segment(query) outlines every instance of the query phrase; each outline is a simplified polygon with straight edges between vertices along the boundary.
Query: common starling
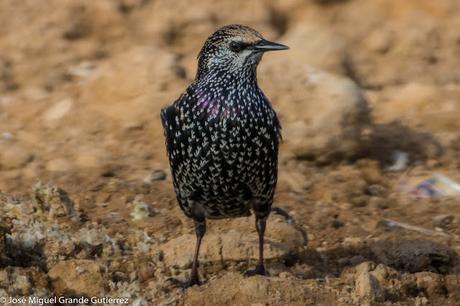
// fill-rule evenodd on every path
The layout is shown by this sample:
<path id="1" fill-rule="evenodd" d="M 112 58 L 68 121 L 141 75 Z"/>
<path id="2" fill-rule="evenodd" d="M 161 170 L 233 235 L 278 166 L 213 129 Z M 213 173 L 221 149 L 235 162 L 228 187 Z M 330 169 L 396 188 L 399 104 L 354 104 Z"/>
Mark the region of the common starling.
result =
<path id="1" fill-rule="evenodd" d="M 259 237 L 259 262 L 254 270 L 247 271 L 246 275 L 265 274 L 263 252 L 264 234 L 267 218 L 270 212 L 277 180 L 278 145 L 281 138 L 281 128 L 276 114 L 267 98 L 257 84 L 256 71 L 257 66 L 265 51 L 289 49 L 287 46 L 266 40 L 254 29 L 241 25 L 228 25 L 219 29 L 207 39 L 198 56 L 198 68 L 195 80 L 173 104 L 161 110 L 161 118 L 165 134 L 167 151 L 177 200 L 185 215 L 194 220 L 197 239 L 189 285 L 200 284 L 197 268 L 200 244 L 206 230 L 206 218 L 214 219 L 249 216 L 252 209 L 256 219 L 256 227 Z"/>

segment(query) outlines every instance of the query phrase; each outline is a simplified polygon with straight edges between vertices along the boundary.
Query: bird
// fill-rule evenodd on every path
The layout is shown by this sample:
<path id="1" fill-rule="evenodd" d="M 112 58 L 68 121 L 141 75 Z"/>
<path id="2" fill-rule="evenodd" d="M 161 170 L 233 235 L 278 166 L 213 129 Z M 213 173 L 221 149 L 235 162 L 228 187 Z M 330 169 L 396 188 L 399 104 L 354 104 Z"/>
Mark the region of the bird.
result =
<path id="1" fill-rule="evenodd" d="M 290 49 L 285 45 L 266 40 L 259 32 L 245 25 L 231 24 L 220 28 L 207 38 L 198 55 L 198 66 L 195 78 L 182 94 L 170 105 L 161 109 L 160 115 L 165 137 L 165 142 L 176 198 L 183 213 L 194 221 L 196 237 L 195 251 L 188 286 L 201 285 L 198 269 L 198 261 L 200 246 L 206 231 L 206 219 L 230 218 L 255 215 L 255 224 L 259 239 L 259 259 L 255 269 L 246 271 L 245 276 L 266 275 L 263 251 L 266 222 L 271 210 L 277 181 L 278 163 L 278 149 L 281 139 L 281 125 L 276 113 L 267 97 L 260 88 L 257 81 L 257 67 L 265 52 Z"/>

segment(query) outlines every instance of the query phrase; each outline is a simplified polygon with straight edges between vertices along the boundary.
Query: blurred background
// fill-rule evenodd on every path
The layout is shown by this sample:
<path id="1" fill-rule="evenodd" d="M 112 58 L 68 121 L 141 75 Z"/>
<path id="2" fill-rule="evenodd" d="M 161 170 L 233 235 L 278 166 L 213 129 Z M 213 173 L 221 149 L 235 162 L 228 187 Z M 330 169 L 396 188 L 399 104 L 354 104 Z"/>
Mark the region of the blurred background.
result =
<path id="1" fill-rule="evenodd" d="M 3 216 L 25 222 L 23 227 L 16 224 L 10 237 L 19 245 L 28 222 L 28 207 L 21 216 L 16 207 L 5 205 L 17 197 L 33 206 L 44 202 L 38 210 L 48 215 L 53 194 L 62 200 L 62 192 L 70 196 L 73 208 L 80 213 L 80 226 L 118 237 L 131 247 L 131 254 L 101 252 L 97 263 L 104 267 L 99 292 L 123 292 L 144 302 L 161 299 L 192 305 L 200 305 L 199 293 L 192 290 L 184 297 L 158 285 L 171 272 L 150 258 L 166 243 L 175 263 L 179 246 L 192 229 L 176 206 L 164 146 L 163 132 L 159 118 L 160 109 L 175 100 L 194 78 L 196 70 L 196 56 L 207 37 L 223 24 L 240 23 L 253 27 L 268 39 L 289 45 L 290 51 L 265 55 L 258 69 L 259 83 L 279 114 L 283 129 L 279 186 L 275 204 L 289 212 L 308 232 L 310 239 L 307 253 L 297 253 L 289 263 L 271 274 L 288 273 L 286 288 L 291 288 L 290 278 L 309 279 L 309 284 L 321 295 L 314 278 L 337 277 L 338 283 L 328 284 L 338 292 L 331 300 L 346 303 L 363 299 L 420 303 L 459 301 L 460 283 L 452 281 L 460 270 L 456 253 L 459 249 L 460 177 L 460 2 L 456 0 L 269 0 L 193 1 L 143 0 L 68 0 L 24 1 L 0 0 L 0 194 L 3 198 Z M 272 228 L 274 239 L 289 244 L 289 254 L 305 247 L 307 241 L 293 239 L 292 228 Z M 56 250 L 51 255 L 41 254 L 40 262 L 52 267 L 58 258 L 89 258 L 94 261 L 94 255 Z M 209 264 L 205 273 L 224 275 L 216 286 L 226 287 L 236 281 L 219 265 Z M 231 225 L 239 231 L 253 231 L 251 221 L 240 220 L 217 224 L 216 233 Z M 121 269 L 107 264 L 108 253 L 120 260 L 143 258 L 138 263 Z M 305 304 L 309 294 L 287 291 L 278 302 L 285 305 L 301 295 Z M 82 239 L 74 227 L 60 233 L 76 243 Z M 69 284 L 44 287 L 43 292 L 67 292 Z M 229 256 L 238 269 L 246 251 Z M 25 266 L 14 261 L 11 251 L 2 264 L 8 266 Z M 386 276 L 368 276 L 378 264 L 382 265 Z M 210 301 L 223 305 L 228 302 L 212 295 L 216 288 L 211 286 Z M 120 289 L 119 279 L 130 284 L 137 281 L 135 289 Z M 37 216 L 34 222 L 67 222 Z M 258 299 L 247 292 L 239 304 Z M 409 250 L 417 250 L 420 262 L 412 263 L 414 256 Z M 56 280 L 45 269 L 40 277 Z M 347 282 L 359 288 L 346 293 Z M 31 284 L 21 294 L 36 292 Z M 155 267 L 146 272 L 135 270 L 144 266 Z M 153 236 L 153 240 L 143 241 L 143 233 Z M 134 271 L 139 275 L 133 279 L 128 276 Z M 378 289 L 371 289 L 375 277 Z M 396 226 L 386 220 L 403 222 Z M 423 230 L 407 229 L 408 224 Z M 327 262 L 310 258 L 330 258 Z M 138 247 L 139 239 L 148 246 Z M 358 264 L 373 262 L 358 269 Z M 110 277 L 119 271 L 118 280 Z M 69 265 L 57 268 L 66 271 Z M 283 257 L 275 252 L 274 259 Z M 441 240 L 445 245 L 433 245 Z"/>
<path id="2" fill-rule="evenodd" d="M 392 163 L 394 150 L 407 151 L 410 161 L 439 158 L 440 150 L 459 143 L 460 79 L 460 37 L 459 1 L 351 1 L 202 1 L 193 5 L 186 1 L 121 0 L 117 1 L 47 1 L 39 5 L 34 1 L 4 1 L 0 2 L 0 76 L 1 188 L 7 190 L 24 187 L 23 182 L 40 177 L 60 179 L 65 176 L 96 168 L 134 176 L 146 168 L 165 166 L 162 132 L 158 114 L 161 107 L 173 102 L 195 76 L 197 55 L 205 39 L 220 26 L 231 23 L 240 23 L 252 26 L 269 38 L 290 45 L 291 51 L 267 55 L 259 70 L 260 84 L 280 114 L 286 140 L 283 153 L 323 162 L 366 155 L 383 163 Z"/>

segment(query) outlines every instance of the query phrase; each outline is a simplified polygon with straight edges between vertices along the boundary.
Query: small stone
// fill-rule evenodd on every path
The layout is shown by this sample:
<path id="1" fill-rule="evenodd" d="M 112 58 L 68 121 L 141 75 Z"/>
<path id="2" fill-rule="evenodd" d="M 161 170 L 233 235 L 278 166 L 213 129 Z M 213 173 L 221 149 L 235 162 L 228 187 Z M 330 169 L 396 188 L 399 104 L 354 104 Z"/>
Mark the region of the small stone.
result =
<path id="1" fill-rule="evenodd" d="M 154 170 L 148 175 L 143 179 L 144 183 L 151 183 L 154 181 L 165 180 L 167 175 L 166 176 L 166 172 L 160 169 L 155 169 L 157 170 Z"/>
<path id="2" fill-rule="evenodd" d="M 363 272 L 359 274 L 355 282 L 355 286 L 356 294 L 362 299 L 370 301 L 381 301 L 384 297 L 382 288 L 381 288 L 379 283 L 376 277 L 371 274 L 370 272 Z"/>
<path id="3" fill-rule="evenodd" d="M 356 246 L 361 244 L 362 243 L 362 239 L 358 237 L 346 237 L 343 241 L 343 243 L 341 244 L 348 246 Z"/>
<path id="4" fill-rule="evenodd" d="M 1 138 L 5 140 L 10 140 L 14 138 L 13 134 L 10 132 L 2 132 L 1 134 Z"/>
<path id="5" fill-rule="evenodd" d="M 291 277 L 291 274 L 287 272 L 283 272 L 279 273 L 278 277 L 282 279 L 287 279 Z"/>
<path id="6" fill-rule="evenodd" d="M 389 207 L 388 202 L 385 198 L 378 197 L 376 196 L 372 196 L 369 200 L 369 206 L 373 208 L 383 209 L 387 209 Z"/>
<path id="7" fill-rule="evenodd" d="M 78 77 L 83 79 L 87 79 L 88 78 L 94 74 L 96 68 L 96 64 L 92 62 L 88 61 L 83 61 L 76 65 L 71 67 L 67 71 L 69 75 Z"/>
<path id="8" fill-rule="evenodd" d="M 129 121 L 124 124 L 124 128 L 126 132 L 127 131 L 142 130 L 144 128 L 145 124 L 144 122 L 140 121 Z"/>
<path id="9" fill-rule="evenodd" d="M 385 169 L 388 171 L 393 171 L 395 172 L 402 171 L 407 168 L 407 165 L 409 161 L 409 154 L 406 152 L 398 150 L 393 151 L 393 164 Z"/>
<path id="10" fill-rule="evenodd" d="M 386 189 L 384 186 L 377 184 L 373 184 L 367 187 L 367 191 L 373 196 L 381 196 L 385 194 L 387 190 Z"/>
<path id="11" fill-rule="evenodd" d="M 438 215 L 432 218 L 432 222 L 433 226 L 437 227 L 444 228 L 453 222 L 454 218 L 454 216 L 449 214 L 441 214 L 443 215 Z"/>
<path id="12" fill-rule="evenodd" d="M 365 272 L 369 272 L 369 271 L 373 270 L 374 263 L 369 261 L 366 261 L 361 263 L 355 267 L 356 273 L 357 275 L 361 274 Z"/>
<path id="13" fill-rule="evenodd" d="M 60 119 L 66 115 L 68 113 L 69 113 L 72 108 L 74 103 L 72 99 L 71 98 L 67 98 L 58 102 L 52 106 L 46 111 L 44 115 L 44 119 L 47 121 L 54 121 Z"/>
<path id="14" fill-rule="evenodd" d="M 367 205 L 369 201 L 369 197 L 365 195 L 359 195 L 361 196 L 357 196 L 353 197 L 350 201 L 352 205 L 353 204 L 354 207 L 363 207 Z"/>
<path id="15" fill-rule="evenodd" d="M 74 205 L 73 201 L 68 196 L 67 192 L 56 186 L 52 186 L 44 184 L 40 182 L 34 186 L 33 191 L 33 198 L 35 201 L 36 206 L 39 211 L 46 212 L 50 218 L 65 216 L 75 216 L 75 212 Z"/>
<path id="16" fill-rule="evenodd" d="M 430 303 L 428 299 L 425 297 L 416 297 L 415 300 L 414 305 L 417 306 L 422 306 L 431 305 L 428 303 Z"/>
<path id="17" fill-rule="evenodd" d="M 388 267 L 382 264 L 378 264 L 376 268 L 371 272 L 372 275 L 376 277 L 376 278 L 380 283 L 384 283 L 387 278 L 389 274 L 389 272 Z"/>
<path id="18" fill-rule="evenodd" d="M 137 195 L 134 200 L 133 203 L 133 207 L 132 211 L 130 215 L 134 221 L 139 220 L 145 219 L 145 218 L 153 216 L 155 213 L 154 209 L 151 208 L 148 204 L 143 201 L 141 196 Z"/>

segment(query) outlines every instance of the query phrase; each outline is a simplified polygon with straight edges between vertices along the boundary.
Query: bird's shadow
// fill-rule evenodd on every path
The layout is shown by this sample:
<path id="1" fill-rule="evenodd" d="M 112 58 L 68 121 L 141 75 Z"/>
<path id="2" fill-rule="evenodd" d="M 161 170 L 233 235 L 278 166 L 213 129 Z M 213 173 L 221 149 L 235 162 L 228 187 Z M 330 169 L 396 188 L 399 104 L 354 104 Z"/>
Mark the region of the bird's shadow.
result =
<path id="1" fill-rule="evenodd" d="M 410 162 L 423 161 L 441 155 L 444 151 L 443 147 L 437 139 L 430 133 L 421 131 L 417 131 L 403 124 L 398 120 L 383 124 L 372 124 L 372 131 L 369 136 L 363 139 L 357 154 L 353 159 L 366 158 L 377 160 L 383 166 L 388 166 L 394 163 L 394 153 L 397 151 L 408 153 Z"/>
<path id="2" fill-rule="evenodd" d="M 460 259 L 457 253 L 449 247 L 443 244 L 428 239 L 420 238 L 412 239 L 384 240 L 350 246 L 341 246 L 323 251 L 319 251 L 309 248 L 304 251 L 295 254 L 291 254 L 291 258 L 279 258 L 287 267 L 293 267 L 296 265 L 306 265 L 311 268 L 304 273 L 298 269 L 293 269 L 298 277 L 306 279 L 315 278 L 338 277 L 347 269 L 358 265 L 364 262 L 372 262 L 376 264 L 383 264 L 403 273 L 430 272 L 441 274 L 448 274 L 459 268 L 460 263 Z"/>

